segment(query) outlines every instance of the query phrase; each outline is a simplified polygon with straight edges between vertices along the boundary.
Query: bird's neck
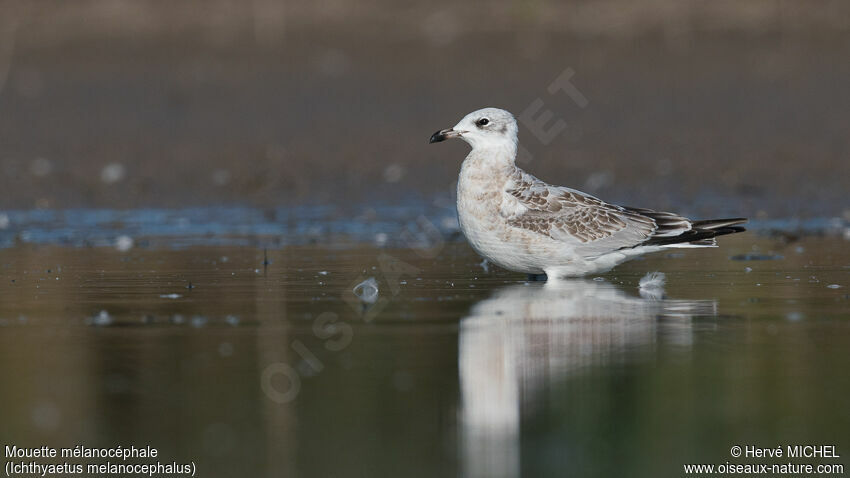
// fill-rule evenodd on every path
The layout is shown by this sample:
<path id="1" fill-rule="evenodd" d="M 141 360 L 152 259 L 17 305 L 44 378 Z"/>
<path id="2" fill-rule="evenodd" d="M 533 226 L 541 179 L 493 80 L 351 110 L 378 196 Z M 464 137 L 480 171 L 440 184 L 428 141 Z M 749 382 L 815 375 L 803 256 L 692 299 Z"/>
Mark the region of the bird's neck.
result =
<path id="1" fill-rule="evenodd" d="M 472 150 L 463 162 L 459 179 L 461 185 L 468 187 L 474 185 L 478 187 L 495 187 L 497 183 L 502 183 L 516 171 L 515 160 L 515 149 L 497 147 L 479 148 Z"/>
<path id="2" fill-rule="evenodd" d="M 469 163 L 470 167 L 474 165 L 477 169 L 502 170 L 514 169 L 517 150 L 517 143 L 512 141 L 506 141 L 497 143 L 489 143 L 485 145 L 475 145 L 467 157 L 465 163 Z"/>

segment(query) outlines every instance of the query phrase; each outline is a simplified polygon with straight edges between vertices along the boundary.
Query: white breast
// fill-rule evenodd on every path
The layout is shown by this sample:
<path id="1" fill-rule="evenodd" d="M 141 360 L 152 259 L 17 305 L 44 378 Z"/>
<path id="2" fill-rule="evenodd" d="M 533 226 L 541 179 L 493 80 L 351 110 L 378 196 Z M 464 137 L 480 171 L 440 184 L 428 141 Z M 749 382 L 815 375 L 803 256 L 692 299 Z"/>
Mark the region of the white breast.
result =
<path id="1" fill-rule="evenodd" d="M 474 250 L 479 254 L 501 267 L 516 271 L 530 273 L 542 273 L 542 265 L 537 263 L 541 258 L 535 253 L 540 251 L 536 246 L 542 239 L 533 237 L 527 232 L 508 225 L 505 216 L 520 212 L 520 208 L 525 209 L 513 197 L 506 193 L 506 185 L 510 180 L 509 172 L 513 167 L 508 168 L 501 165 L 490 165 L 480 158 L 471 153 L 464 162 L 459 178 L 457 191 L 458 201 L 458 216 L 461 229 Z"/>

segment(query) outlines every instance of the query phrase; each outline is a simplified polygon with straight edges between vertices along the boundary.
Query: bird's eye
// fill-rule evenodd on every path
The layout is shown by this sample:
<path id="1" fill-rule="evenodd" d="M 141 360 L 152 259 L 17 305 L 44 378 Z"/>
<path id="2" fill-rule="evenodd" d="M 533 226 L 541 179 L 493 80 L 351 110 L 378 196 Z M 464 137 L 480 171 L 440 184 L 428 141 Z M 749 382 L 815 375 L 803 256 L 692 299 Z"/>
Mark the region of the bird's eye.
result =
<path id="1" fill-rule="evenodd" d="M 486 118 L 480 118 L 476 123 L 479 127 L 484 126 L 486 126 L 488 123 L 489 125 L 489 120 Z"/>

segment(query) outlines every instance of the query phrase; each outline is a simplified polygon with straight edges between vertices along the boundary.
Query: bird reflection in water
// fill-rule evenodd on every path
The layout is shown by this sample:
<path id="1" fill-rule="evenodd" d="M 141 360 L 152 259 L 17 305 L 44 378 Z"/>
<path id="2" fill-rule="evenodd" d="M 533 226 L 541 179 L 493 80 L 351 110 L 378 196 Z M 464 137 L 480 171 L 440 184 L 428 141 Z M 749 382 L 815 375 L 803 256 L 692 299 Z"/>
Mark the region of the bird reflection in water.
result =
<path id="1" fill-rule="evenodd" d="M 511 477 L 520 475 L 520 447 L 519 438 L 521 414 L 533 412 L 536 395 L 549 384 L 592 366 L 609 364 L 621 359 L 628 348 L 655 343 L 659 337 L 685 345 L 691 342 L 691 317 L 716 316 L 716 302 L 712 300 L 689 301 L 663 299 L 660 293 L 633 297 L 610 283 L 582 280 L 520 284 L 500 289 L 490 298 L 477 303 L 460 324 L 459 347 L 459 367 L 462 397 L 461 417 L 464 476 Z"/>

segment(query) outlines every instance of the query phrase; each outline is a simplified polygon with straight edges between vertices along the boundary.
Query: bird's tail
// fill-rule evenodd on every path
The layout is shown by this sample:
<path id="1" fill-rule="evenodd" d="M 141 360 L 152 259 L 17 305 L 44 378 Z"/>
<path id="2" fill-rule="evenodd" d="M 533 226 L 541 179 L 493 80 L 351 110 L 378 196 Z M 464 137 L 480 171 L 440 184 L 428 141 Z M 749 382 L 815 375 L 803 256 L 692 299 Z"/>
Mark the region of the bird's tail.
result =
<path id="1" fill-rule="evenodd" d="M 743 232 L 747 229 L 739 225 L 747 222 L 747 218 L 728 218 L 724 219 L 718 219 L 694 221 L 691 224 L 691 229 L 679 235 L 671 237 L 660 237 L 652 238 L 641 245 L 664 245 L 672 247 L 707 247 L 716 246 L 716 237 L 729 234 Z"/>

